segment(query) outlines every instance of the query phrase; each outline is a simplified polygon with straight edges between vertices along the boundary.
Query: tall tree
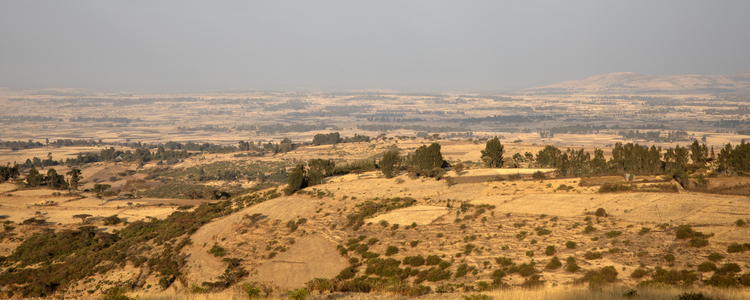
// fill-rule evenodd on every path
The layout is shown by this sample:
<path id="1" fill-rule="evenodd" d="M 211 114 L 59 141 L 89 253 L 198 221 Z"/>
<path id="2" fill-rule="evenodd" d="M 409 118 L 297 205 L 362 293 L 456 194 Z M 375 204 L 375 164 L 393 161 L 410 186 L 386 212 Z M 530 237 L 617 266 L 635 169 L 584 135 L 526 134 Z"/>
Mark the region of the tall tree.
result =
<path id="1" fill-rule="evenodd" d="M 42 185 L 44 180 L 43 175 L 41 175 L 35 167 L 33 167 L 29 170 L 29 174 L 26 177 L 26 179 L 28 186 L 32 187 L 36 187 Z"/>
<path id="2" fill-rule="evenodd" d="M 385 153 L 382 158 L 378 164 L 381 170 L 386 178 L 391 178 L 395 176 L 398 172 L 401 163 L 401 159 L 399 155 L 399 151 L 395 150 L 390 150 Z"/>
<path id="3" fill-rule="evenodd" d="M 431 172 L 437 168 L 442 168 L 445 162 L 440 151 L 441 147 L 439 143 L 433 143 L 428 146 L 424 145 L 420 146 L 414 153 L 413 164 L 421 173 L 427 172 Z"/>
<path id="4" fill-rule="evenodd" d="M 70 176 L 69 183 L 70 188 L 74 189 L 72 190 L 77 190 L 80 183 L 80 180 L 83 179 L 81 170 L 76 168 L 72 169 L 65 174 L 69 176 Z"/>
<path id="5" fill-rule="evenodd" d="M 293 171 L 289 173 L 287 180 L 287 186 L 285 189 L 285 194 L 290 195 L 304 187 L 305 181 L 306 183 L 306 178 L 305 169 L 303 164 L 298 164 Z"/>
<path id="6" fill-rule="evenodd" d="M 537 164 L 541 167 L 557 167 L 558 158 L 561 154 L 561 151 L 557 148 L 551 145 L 547 145 L 544 149 L 539 151 L 537 155 L 536 160 Z"/>
<path id="7" fill-rule="evenodd" d="M 497 136 L 487 142 L 484 150 L 481 151 L 481 158 L 484 163 L 487 167 L 494 168 L 498 168 L 502 167 L 503 161 L 504 146 L 500 142 Z"/>

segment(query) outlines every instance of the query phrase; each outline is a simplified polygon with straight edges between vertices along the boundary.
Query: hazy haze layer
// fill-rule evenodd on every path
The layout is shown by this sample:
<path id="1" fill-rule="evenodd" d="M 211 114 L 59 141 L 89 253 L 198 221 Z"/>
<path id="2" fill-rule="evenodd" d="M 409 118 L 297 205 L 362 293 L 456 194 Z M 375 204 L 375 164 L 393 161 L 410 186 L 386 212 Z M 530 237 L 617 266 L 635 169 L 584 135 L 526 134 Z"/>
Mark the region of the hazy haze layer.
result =
<path id="1" fill-rule="evenodd" d="M 614 72 L 635 72 L 653 75 L 701 74 L 706 75 L 730 74 L 750 70 L 750 42 L 748 38 L 750 1 L 629 1 L 616 3 L 595 1 L 368 1 L 215 1 L 207 2 L 185 1 L 2 1 L 0 10 L 0 86 L 23 88 L 60 87 L 178 90 L 319 88 L 328 89 L 466 89 L 497 90 L 526 88 Z"/>

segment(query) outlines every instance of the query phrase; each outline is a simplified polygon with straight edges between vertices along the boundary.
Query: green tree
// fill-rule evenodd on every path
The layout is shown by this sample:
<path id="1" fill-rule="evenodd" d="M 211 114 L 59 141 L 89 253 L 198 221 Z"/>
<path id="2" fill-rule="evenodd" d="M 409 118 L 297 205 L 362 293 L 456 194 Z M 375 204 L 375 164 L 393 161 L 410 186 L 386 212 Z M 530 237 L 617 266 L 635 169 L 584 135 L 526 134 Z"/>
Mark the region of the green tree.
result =
<path id="1" fill-rule="evenodd" d="M 28 186 L 32 187 L 36 187 L 42 185 L 44 182 L 43 174 L 42 176 L 35 167 L 33 167 L 29 170 L 29 174 L 26 177 L 26 179 Z"/>
<path id="2" fill-rule="evenodd" d="M 443 159 L 442 155 L 440 151 L 441 146 L 437 143 L 432 143 L 430 146 L 422 145 L 415 151 L 412 163 L 418 174 L 422 175 L 433 176 L 439 175 L 439 171 L 446 163 Z"/>
<path id="3" fill-rule="evenodd" d="M 703 166 L 705 165 L 708 157 L 708 150 L 705 144 L 701 146 L 696 139 L 691 145 L 690 148 L 690 157 L 694 164 L 698 165 Z"/>
<path id="4" fill-rule="evenodd" d="M 382 159 L 380 160 L 378 164 L 381 170 L 386 178 L 391 178 L 397 175 L 399 169 L 401 164 L 401 159 L 399 155 L 399 150 L 389 150 L 384 154 Z"/>
<path id="5" fill-rule="evenodd" d="M 307 175 L 309 186 L 316 185 L 322 183 L 325 177 L 332 176 L 335 168 L 335 162 L 331 160 L 317 159 L 312 159 L 308 162 L 309 168 Z"/>
<path id="6" fill-rule="evenodd" d="M 500 142 L 497 136 L 487 142 L 484 150 L 481 151 L 481 158 L 485 165 L 486 166 L 492 168 L 498 168 L 502 167 L 503 161 L 504 146 Z"/>
<path id="7" fill-rule="evenodd" d="M 74 189 L 72 190 L 77 190 L 81 180 L 83 179 L 81 170 L 76 168 L 72 169 L 66 173 L 66 175 L 70 176 L 69 183 L 70 188 Z"/>
<path id="8" fill-rule="evenodd" d="M 306 180 L 306 174 L 305 169 L 303 164 L 298 164 L 292 172 L 290 172 L 287 181 L 288 186 L 285 189 L 285 194 L 290 195 L 304 187 Z"/>
<path id="9" fill-rule="evenodd" d="M 536 160 L 537 164 L 541 167 L 556 167 L 558 162 L 558 158 L 561 154 L 561 151 L 557 148 L 551 145 L 547 145 L 544 149 L 539 151 L 537 155 Z"/>
<path id="10" fill-rule="evenodd" d="M 60 189 L 67 188 L 68 184 L 65 179 L 63 175 L 58 174 L 54 168 L 50 168 L 49 170 L 48 168 L 47 176 L 46 180 L 48 187 L 55 189 Z"/>

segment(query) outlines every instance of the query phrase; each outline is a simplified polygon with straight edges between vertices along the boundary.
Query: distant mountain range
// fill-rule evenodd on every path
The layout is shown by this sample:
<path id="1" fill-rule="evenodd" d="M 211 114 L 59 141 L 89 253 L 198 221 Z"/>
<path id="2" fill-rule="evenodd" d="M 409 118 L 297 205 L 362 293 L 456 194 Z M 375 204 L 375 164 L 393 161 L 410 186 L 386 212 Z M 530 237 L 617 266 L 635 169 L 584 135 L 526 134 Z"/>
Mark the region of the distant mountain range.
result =
<path id="1" fill-rule="evenodd" d="M 623 72 L 594 76 L 578 81 L 567 81 L 547 86 L 532 88 L 523 91 L 527 92 L 547 93 L 554 94 L 558 93 L 595 94 L 625 94 L 640 93 L 697 94 L 732 92 L 750 92 L 750 71 L 728 75 L 680 75 L 658 76 L 627 72 Z"/>

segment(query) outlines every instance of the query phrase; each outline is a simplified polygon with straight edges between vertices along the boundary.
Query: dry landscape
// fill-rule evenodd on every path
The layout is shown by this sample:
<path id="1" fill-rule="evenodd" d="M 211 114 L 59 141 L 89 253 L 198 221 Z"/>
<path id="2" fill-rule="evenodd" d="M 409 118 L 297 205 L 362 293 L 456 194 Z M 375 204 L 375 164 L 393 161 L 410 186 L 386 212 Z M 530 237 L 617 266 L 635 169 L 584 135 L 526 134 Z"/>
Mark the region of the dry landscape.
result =
<path id="1" fill-rule="evenodd" d="M 719 77 L 656 78 L 620 73 L 509 94 L 409 93 L 384 91 L 324 92 L 245 92 L 172 95 L 108 93 L 73 90 L 0 90 L 0 105 L 7 108 L 31 107 L 35 109 L 1 111 L 0 165 L 20 172 L 0 184 L 0 298 L 33 297 L 119 299 L 124 296 L 145 299 L 244 299 L 251 297 L 310 299 L 383 299 L 402 296 L 435 299 L 669 299 L 695 291 L 717 299 L 747 299 L 750 294 L 750 185 L 744 139 L 750 133 L 748 73 Z M 434 167 L 420 169 L 421 152 L 437 144 L 441 159 Z M 486 159 L 493 140 L 503 144 L 503 160 L 496 166 Z M 389 175 L 385 157 L 397 151 L 398 162 Z M 649 165 L 644 157 L 652 146 L 657 159 Z M 52 178 L 51 168 L 64 177 L 60 187 Z M 296 174 L 304 174 L 304 182 L 294 188 Z M 595 167 L 597 150 L 606 165 Z M 575 154 L 580 149 L 592 156 L 583 160 Z"/>

